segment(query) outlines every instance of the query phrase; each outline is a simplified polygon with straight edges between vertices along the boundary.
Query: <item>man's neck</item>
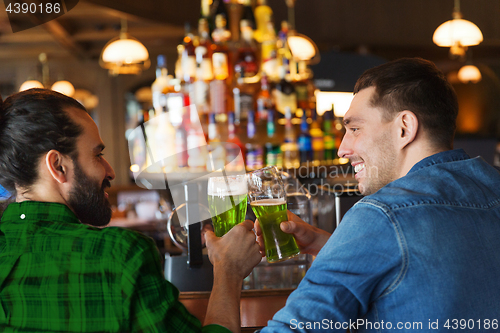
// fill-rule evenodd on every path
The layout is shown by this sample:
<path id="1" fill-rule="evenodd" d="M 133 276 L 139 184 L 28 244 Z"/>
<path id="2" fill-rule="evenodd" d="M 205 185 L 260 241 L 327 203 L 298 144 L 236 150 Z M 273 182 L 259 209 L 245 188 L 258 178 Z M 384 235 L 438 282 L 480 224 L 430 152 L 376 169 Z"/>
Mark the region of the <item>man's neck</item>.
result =
<path id="1" fill-rule="evenodd" d="M 433 155 L 448 150 L 443 148 L 436 148 L 430 145 L 422 145 L 416 146 L 408 146 L 403 152 L 403 156 L 401 160 L 402 162 L 400 166 L 400 171 L 399 178 L 404 176 L 412 169 L 415 164 L 428 157 Z"/>
<path id="2" fill-rule="evenodd" d="M 67 203 L 57 192 L 51 191 L 47 189 L 44 191 L 40 191 L 40 186 L 35 186 L 30 190 L 18 188 L 16 190 L 17 194 L 16 198 L 16 202 L 32 201 L 45 202 L 50 202 L 59 203 L 67 205 Z"/>

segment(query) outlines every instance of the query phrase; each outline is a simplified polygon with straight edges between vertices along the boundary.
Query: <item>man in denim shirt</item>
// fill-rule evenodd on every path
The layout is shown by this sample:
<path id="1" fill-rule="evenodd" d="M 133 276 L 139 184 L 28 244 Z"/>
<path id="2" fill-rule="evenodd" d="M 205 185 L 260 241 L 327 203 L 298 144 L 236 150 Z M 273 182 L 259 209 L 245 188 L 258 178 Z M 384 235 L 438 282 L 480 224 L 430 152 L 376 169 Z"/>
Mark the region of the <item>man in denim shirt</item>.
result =
<path id="1" fill-rule="evenodd" d="M 347 212 L 338 228 L 331 237 L 297 220 L 283 223 L 282 229 L 295 235 L 304 252 L 317 254 L 317 258 L 296 291 L 291 294 L 285 306 L 261 332 L 310 331 L 355 331 L 364 332 L 423 331 L 500 331 L 500 174 L 480 157 L 471 158 L 461 150 L 452 150 L 458 104 L 455 92 L 442 73 L 430 62 L 420 59 L 400 59 L 366 71 L 356 83 L 354 100 L 344 118 L 346 132 L 339 150 L 339 156 L 349 158 L 355 170 L 360 190 L 365 197 Z"/>

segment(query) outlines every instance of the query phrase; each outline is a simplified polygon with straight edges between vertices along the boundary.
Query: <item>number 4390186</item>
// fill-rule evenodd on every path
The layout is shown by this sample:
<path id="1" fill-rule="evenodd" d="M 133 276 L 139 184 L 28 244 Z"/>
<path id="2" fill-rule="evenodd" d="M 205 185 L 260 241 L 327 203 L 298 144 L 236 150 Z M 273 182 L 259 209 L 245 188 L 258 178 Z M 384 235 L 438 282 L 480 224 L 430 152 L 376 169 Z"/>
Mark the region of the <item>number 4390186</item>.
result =
<path id="1" fill-rule="evenodd" d="M 33 14 L 50 14 L 55 13 L 57 14 L 61 12 L 61 3 L 28 3 L 24 2 L 22 3 L 9 3 L 6 8 L 6 12 L 10 14 L 28 13 Z"/>

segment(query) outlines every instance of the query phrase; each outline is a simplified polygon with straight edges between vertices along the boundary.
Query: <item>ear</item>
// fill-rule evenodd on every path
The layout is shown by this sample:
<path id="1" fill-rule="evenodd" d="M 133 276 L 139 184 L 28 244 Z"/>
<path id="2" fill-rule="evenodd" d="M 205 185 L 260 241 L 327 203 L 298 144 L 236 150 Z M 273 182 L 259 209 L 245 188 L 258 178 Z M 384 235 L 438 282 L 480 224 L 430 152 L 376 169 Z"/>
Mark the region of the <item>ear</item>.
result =
<path id="1" fill-rule="evenodd" d="M 416 116 L 413 112 L 408 110 L 403 110 L 405 111 L 401 111 L 397 117 L 398 135 L 398 144 L 401 149 L 405 148 L 409 144 L 415 140 L 418 131 L 419 125 L 418 120 Z"/>
<path id="2" fill-rule="evenodd" d="M 53 178 L 55 180 L 59 183 L 64 183 L 68 181 L 69 162 L 72 162 L 68 157 L 62 154 L 56 150 L 50 150 L 45 157 L 45 165 L 50 174 Z"/>

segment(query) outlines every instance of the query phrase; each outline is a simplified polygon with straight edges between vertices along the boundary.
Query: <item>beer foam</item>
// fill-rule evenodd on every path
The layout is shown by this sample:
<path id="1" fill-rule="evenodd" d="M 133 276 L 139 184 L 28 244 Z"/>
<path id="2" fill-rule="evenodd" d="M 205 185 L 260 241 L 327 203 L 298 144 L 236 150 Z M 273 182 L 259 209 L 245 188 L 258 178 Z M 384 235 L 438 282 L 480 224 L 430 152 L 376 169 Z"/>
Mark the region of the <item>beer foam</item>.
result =
<path id="1" fill-rule="evenodd" d="M 277 199 L 264 199 L 251 202 L 251 205 L 254 206 L 272 206 L 286 204 L 286 200 L 284 199 L 279 198 Z"/>
<path id="2" fill-rule="evenodd" d="M 245 175 L 236 175 L 238 176 L 217 177 L 213 177 L 209 179 L 208 188 L 208 195 L 224 196 L 229 195 L 243 195 L 248 193 L 246 180 Z M 229 190 L 228 187 L 228 183 L 229 185 Z"/>

